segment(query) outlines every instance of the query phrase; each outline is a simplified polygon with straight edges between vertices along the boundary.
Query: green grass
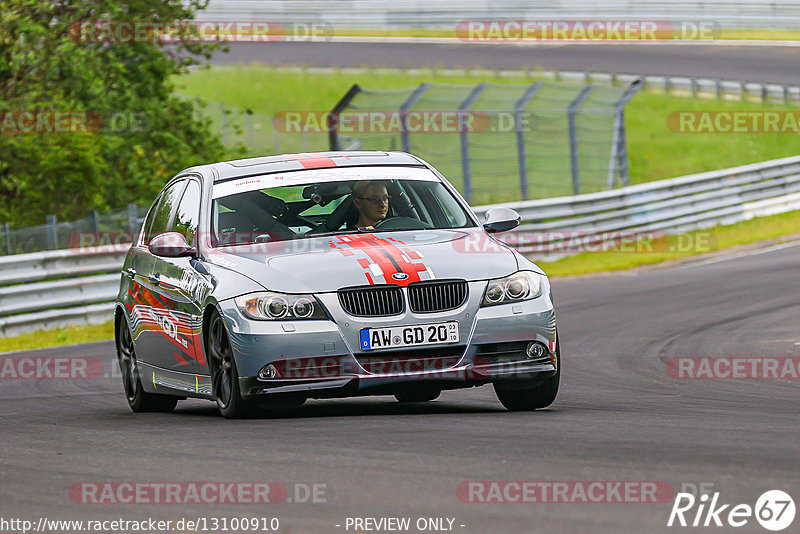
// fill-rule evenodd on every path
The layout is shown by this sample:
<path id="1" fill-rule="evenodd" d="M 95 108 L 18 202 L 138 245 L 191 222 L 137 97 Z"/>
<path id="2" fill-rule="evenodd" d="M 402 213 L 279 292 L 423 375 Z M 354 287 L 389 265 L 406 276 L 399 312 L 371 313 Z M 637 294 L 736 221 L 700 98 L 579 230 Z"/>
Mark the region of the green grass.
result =
<path id="1" fill-rule="evenodd" d="M 49 330 L 43 330 L 11 337 L 0 337 L 0 353 L 36 349 L 82 343 L 109 340 L 114 339 L 114 329 L 113 322 L 92 325 L 72 326 Z"/>
<path id="2" fill-rule="evenodd" d="M 178 91 L 182 94 L 224 104 L 229 107 L 252 110 L 257 118 L 256 144 L 264 149 L 251 151 L 248 155 L 328 149 L 328 138 L 326 133 L 309 133 L 301 143 L 300 134 L 273 135 L 269 117 L 284 111 L 329 111 L 354 82 L 368 89 L 394 89 L 414 87 L 424 82 L 461 85 L 488 82 L 499 84 L 530 83 L 536 75 L 517 77 L 499 76 L 495 73 L 476 74 L 472 71 L 455 75 L 429 69 L 411 72 L 383 69 L 355 72 L 346 69 L 322 72 L 305 69 L 288 70 L 252 65 L 198 70 L 176 79 Z M 640 91 L 626 107 L 626 121 L 631 184 L 639 183 L 800 154 L 800 136 L 789 133 L 675 133 L 668 128 L 668 117 L 675 111 L 787 110 L 781 105 L 742 101 L 704 99 L 662 94 L 654 91 Z M 473 185 L 476 191 L 472 204 L 484 204 L 517 199 L 516 151 L 513 134 L 473 134 L 472 142 L 486 140 L 484 149 L 473 148 Z M 433 163 L 459 187 L 461 172 L 457 134 L 442 135 L 434 141 L 435 134 L 421 134 L 412 138 L 413 150 Z M 532 197 L 556 196 L 570 193 L 568 170 L 561 176 L 536 176 L 536 154 L 529 154 Z M 508 154 L 495 163 L 491 158 L 502 152 Z M 235 140 L 246 141 L 242 134 Z"/>
<path id="3" fill-rule="evenodd" d="M 628 105 L 625 112 L 631 184 L 639 183 L 731 167 L 800 154 L 800 135 L 789 133 L 679 133 L 669 130 L 667 123 L 670 114 L 677 111 L 747 111 L 796 110 L 796 108 L 743 101 L 697 99 L 651 92 L 639 92 Z"/>
<path id="4" fill-rule="evenodd" d="M 772 240 L 779 242 L 782 236 L 799 233 L 800 229 L 800 210 L 780 214 L 757 218 L 735 224 L 694 231 L 678 236 L 667 236 L 647 242 L 647 246 L 638 248 L 630 247 L 631 252 L 588 252 L 571 256 L 552 262 L 537 262 L 550 277 L 561 277 L 622 270 L 676 260 L 707 253 L 762 241 Z"/>

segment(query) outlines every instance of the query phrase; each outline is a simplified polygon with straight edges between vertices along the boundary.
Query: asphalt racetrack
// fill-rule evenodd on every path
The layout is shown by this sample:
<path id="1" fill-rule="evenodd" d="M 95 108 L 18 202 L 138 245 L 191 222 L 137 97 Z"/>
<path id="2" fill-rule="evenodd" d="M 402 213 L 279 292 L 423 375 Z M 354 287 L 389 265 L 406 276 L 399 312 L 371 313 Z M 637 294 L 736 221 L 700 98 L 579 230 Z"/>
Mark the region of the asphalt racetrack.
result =
<path id="1" fill-rule="evenodd" d="M 274 65 L 298 65 L 328 67 L 396 67 L 405 68 L 428 67 L 444 68 L 543 69 L 703 77 L 755 82 L 796 83 L 800 80 L 800 47 L 772 45 L 751 46 L 724 44 L 636 44 L 632 43 L 606 44 L 569 43 L 536 45 L 390 42 L 272 42 L 268 43 L 232 43 L 228 53 L 217 53 L 211 62 L 218 64 L 264 63 Z"/>
<path id="2" fill-rule="evenodd" d="M 678 492 L 686 484 L 707 484 L 723 503 L 753 505 L 764 491 L 777 488 L 799 497 L 798 380 L 694 380 L 669 377 L 666 362 L 674 357 L 799 357 L 800 244 L 795 243 L 753 253 L 659 270 L 553 282 L 562 344 L 563 369 L 561 394 L 550 409 L 529 413 L 506 413 L 489 387 L 449 392 L 428 404 L 400 405 L 392 397 L 314 401 L 284 417 L 226 421 L 208 401 L 185 401 L 171 414 L 131 414 L 118 376 L 86 380 L 0 380 L 0 516 L 30 519 L 178 519 L 184 517 L 278 517 L 281 533 L 345 533 L 347 517 L 396 517 L 453 519 L 452 532 L 496 534 L 542 533 L 729 532 L 732 528 L 667 528 L 673 498 L 654 503 L 474 503 L 460 501 L 455 490 L 465 481 L 660 481 Z M 281 482 L 295 501 L 296 485 L 324 484 L 324 502 L 249 505 L 181 504 L 84 504 L 69 493 L 74 484 L 86 482 L 150 481 Z M 107 373 L 115 367 L 112 342 L 28 352 L 32 357 L 77 356 L 102 358 Z M 766 532 L 752 519 L 736 532 Z M 797 532 L 798 519 L 786 532 Z"/>

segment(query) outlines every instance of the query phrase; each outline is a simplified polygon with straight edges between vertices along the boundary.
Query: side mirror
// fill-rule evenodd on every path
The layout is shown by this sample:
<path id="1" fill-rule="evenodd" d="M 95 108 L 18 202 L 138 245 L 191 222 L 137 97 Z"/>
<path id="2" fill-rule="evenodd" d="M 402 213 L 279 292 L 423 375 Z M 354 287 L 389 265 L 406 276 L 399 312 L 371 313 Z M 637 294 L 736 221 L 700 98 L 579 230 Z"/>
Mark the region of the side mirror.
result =
<path id="1" fill-rule="evenodd" d="M 149 251 L 157 256 L 173 258 L 182 257 L 196 257 L 197 253 L 196 249 L 188 244 L 184 235 L 177 232 L 167 232 L 158 235 L 151 240 L 148 246 Z"/>
<path id="2" fill-rule="evenodd" d="M 483 226 L 487 233 L 495 233 L 508 231 L 516 227 L 520 224 L 520 215 L 513 209 L 502 207 L 496 207 L 488 210 L 485 215 L 485 221 Z"/>

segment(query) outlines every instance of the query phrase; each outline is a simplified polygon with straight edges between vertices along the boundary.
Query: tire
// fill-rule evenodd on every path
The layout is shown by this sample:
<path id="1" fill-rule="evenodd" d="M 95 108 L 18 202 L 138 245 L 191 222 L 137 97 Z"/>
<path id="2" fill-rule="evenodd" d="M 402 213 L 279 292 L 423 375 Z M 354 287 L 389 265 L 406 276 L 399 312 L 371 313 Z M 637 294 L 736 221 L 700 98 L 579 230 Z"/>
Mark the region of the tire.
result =
<path id="1" fill-rule="evenodd" d="M 503 387 L 503 382 L 497 382 L 493 384 L 497 398 L 508 411 L 530 411 L 545 408 L 551 405 L 556 398 L 559 389 L 561 365 L 560 350 L 560 342 L 556 333 L 556 356 L 557 370 L 554 376 L 543 379 L 542 383 L 533 387 L 525 387 L 524 383 L 515 382 L 515 387 Z"/>
<path id="2" fill-rule="evenodd" d="M 217 311 L 213 311 L 209 321 L 209 329 L 207 341 L 207 351 L 211 372 L 213 393 L 220 413 L 226 418 L 233 419 L 255 416 L 257 411 L 255 406 L 241 397 L 238 372 L 224 321 Z"/>
<path id="3" fill-rule="evenodd" d="M 399 393 L 394 395 L 397 401 L 402 403 L 419 402 L 425 402 L 434 400 L 439 397 L 441 393 L 441 389 L 421 389 L 417 390 L 412 390 Z"/>
<path id="4" fill-rule="evenodd" d="M 179 399 L 175 396 L 146 393 L 142 386 L 135 349 L 126 318 L 123 315 L 117 323 L 117 354 L 123 383 L 123 387 L 129 406 L 134 413 L 150 412 L 171 412 L 176 406 Z"/>

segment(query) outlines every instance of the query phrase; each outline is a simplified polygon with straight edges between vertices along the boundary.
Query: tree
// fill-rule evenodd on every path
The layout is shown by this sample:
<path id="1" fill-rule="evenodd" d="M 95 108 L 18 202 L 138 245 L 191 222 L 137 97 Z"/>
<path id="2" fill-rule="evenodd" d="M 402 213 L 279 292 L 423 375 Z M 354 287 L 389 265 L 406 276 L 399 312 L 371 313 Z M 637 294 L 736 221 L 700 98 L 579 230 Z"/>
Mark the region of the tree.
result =
<path id="1" fill-rule="evenodd" d="M 159 24 L 191 20 L 196 10 L 204 8 L 207 0 L 0 0 L 0 219 L 16 226 L 42 223 L 47 213 L 54 213 L 62 220 L 85 217 L 87 210 L 120 207 L 129 202 L 149 203 L 167 180 L 182 168 L 219 159 L 223 152 L 222 144 L 210 131 L 208 121 L 199 119 L 193 104 L 174 96 L 171 78 L 210 55 L 219 45 L 192 38 L 191 32 L 178 32 L 170 42 L 159 39 L 157 30 L 125 40 L 115 37 L 112 31 L 122 28 L 160 28 Z"/>

